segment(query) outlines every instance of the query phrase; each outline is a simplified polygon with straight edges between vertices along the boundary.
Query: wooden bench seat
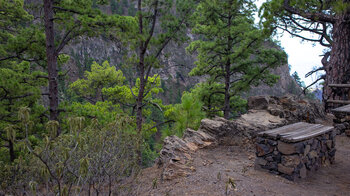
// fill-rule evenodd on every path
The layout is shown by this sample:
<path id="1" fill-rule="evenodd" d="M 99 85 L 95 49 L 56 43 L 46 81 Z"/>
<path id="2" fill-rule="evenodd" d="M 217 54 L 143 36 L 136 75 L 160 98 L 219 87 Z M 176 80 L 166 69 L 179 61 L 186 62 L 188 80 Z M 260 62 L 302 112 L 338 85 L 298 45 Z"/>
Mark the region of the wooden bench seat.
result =
<path id="1" fill-rule="evenodd" d="M 290 180 L 295 180 L 299 178 L 305 178 L 311 171 L 315 171 L 322 165 L 328 165 L 334 162 L 335 152 L 335 135 L 334 127 L 317 124 L 312 124 L 301 122 L 297 123 L 270 130 L 259 133 L 256 140 L 256 153 L 257 157 L 255 163 L 256 168 L 270 171 L 271 173 L 278 174 Z"/>
<path id="2" fill-rule="evenodd" d="M 333 109 L 330 111 L 333 113 L 339 113 L 350 114 L 350 104 L 348 105 L 347 105 Z"/>
<path id="3" fill-rule="evenodd" d="M 258 134 L 259 136 L 269 138 L 274 140 L 278 139 L 282 141 L 291 143 L 292 142 L 296 142 L 306 140 L 310 138 L 312 138 L 316 136 L 321 135 L 330 131 L 334 128 L 330 126 L 326 126 L 318 124 L 312 124 L 301 122 L 293 124 L 274 129 L 262 132 Z"/>

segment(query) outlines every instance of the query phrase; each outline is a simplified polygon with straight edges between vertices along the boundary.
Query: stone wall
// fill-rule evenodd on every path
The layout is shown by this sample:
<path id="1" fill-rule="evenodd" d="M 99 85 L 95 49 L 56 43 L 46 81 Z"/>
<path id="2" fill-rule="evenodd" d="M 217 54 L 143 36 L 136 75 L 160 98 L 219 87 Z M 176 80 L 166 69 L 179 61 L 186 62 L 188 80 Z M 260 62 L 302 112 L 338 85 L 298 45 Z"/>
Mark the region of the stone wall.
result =
<path id="1" fill-rule="evenodd" d="M 324 165 L 326 166 L 334 163 L 335 157 L 335 141 L 336 131 L 330 131 L 330 132 L 314 138 L 299 142 L 293 143 L 288 143 L 281 141 L 273 140 L 261 137 L 257 137 L 256 142 L 256 153 L 257 157 L 255 163 L 256 169 L 261 169 L 266 170 L 272 173 L 280 175 L 290 180 L 296 180 L 300 178 L 304 178 L 309 175 L 309 173 L 316 171 L 320 167 Z"/>
<path id="2" fill-rule="evenodd" d="M 348 114 L 336 112 L 334 113 L 335 117 L 333 120 L 334 125 L 337 129 L 337 134 L 340 134 L 345 133 L 349 138 L 350 136 L 350 115 Z"/>

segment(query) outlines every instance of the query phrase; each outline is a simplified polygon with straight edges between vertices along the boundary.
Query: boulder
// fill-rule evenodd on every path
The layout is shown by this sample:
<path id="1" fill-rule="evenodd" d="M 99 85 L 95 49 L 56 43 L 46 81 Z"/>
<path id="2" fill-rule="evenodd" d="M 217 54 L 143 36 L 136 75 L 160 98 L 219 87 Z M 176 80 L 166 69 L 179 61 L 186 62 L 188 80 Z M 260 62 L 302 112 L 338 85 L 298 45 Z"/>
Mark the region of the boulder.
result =
<path id="1" fill-rule="evenodd" d="M 248 100 L 248 107 L 249 109 L 262 110 L 267 109 L 269 104 L 269 97 L 267 96 L 257 96 L 253 97 L 249 97 Z"/>

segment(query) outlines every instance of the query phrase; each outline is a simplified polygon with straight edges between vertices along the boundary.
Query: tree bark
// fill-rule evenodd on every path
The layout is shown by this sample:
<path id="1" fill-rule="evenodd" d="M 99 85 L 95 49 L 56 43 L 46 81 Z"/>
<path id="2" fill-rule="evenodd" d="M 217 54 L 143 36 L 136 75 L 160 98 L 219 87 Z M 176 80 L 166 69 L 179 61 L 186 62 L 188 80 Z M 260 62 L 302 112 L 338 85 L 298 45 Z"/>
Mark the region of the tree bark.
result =
<path id="1" fill-rule="evenodd" d="M 328 63 L 326 63 L 325 69 L 326 73 L 325 82 L 323 93 L 323 99 L 325 100 L 329 99 L 342 100 L 349 100 L 348 94 L 349 90 L 348 88 L 333 90 L 329 87 L 329 84 L 350 84 L 350 21 L 350 13 L 349 11 L 342 15 L 343 16 L 338 16 L 337 20 L 333 26 L 333 42 L 330 54 L 330 58 Z"/>
<path id="2" fill-rule="evenodd" d="M 224 117 L 225 119 L 229 119 L 230 115 L 230 83 L 230 61 L 228 60 L 226 65 L 225 68 L 225 89 L 224 112 Z"/>
<path id="3" fill-rule="evenodd" d="M 46 39 L 46 48 L 47 66 L 49 82 L 49 98 L 50 116 L 50 120 L 53 120 L 58 121 L 58 79 L 57 60 L 57 56 L 55 48 L 54 26 L 53 15 L 54 15 L 53 10 L 53 0 L 44 0 L 45 31 Z M 58 130 L 57 135 L 61 134 L 59 132 Z"/>
<path id="4" fill-rule="evenodd" d="M 9 142 L 9 146 L 7 147 L 9 147 L 10 161 L 11 162 L 13 162 L 15 159 L 14 145 L 12 141 L 10 139 Z"/>
<path id="5" fill-rule="evenodd" d="M 231 80 L 230 82 L 231 72 L 231 62 L 228 58 L 225 67 L 225 89 L 224 108 L 224 117 L 225 119 L 229 119 L 230 115 L 230 86 Z M 226 51 L 228 55 L 231 53 L 232 44 L 233 40 L 230 34 L 227 39 L 227 47 Z M 228 18 L 228 28 L 231 28 L 231 20 L 232 18 L 231 13 L 230 16 Z"/>
<path id="6" fill-rule="evenodd" d="M 144 74 L 145 74 L 144 58 L 145 54 L 144 43 L 142 40 L 139 47 L 139 60 L 138 69 L 140 81 L 139 91 L 137 96 L 136 105 L 136 122 L 139 140 L 138 138 L 137 151 L 137 160 L 139 165 L 142 165 L 142 153 L 141 149 L 142 135 L 142 120 L 143 116 L 142 111 L 143 99 L 145 84 Z M 139 32 L 141 36 L 143 33 L 143 17 L 141 12 L 142 10 L 141 6 L 142 2 L 142 0 L 138 0 L 139 24 Z"/>

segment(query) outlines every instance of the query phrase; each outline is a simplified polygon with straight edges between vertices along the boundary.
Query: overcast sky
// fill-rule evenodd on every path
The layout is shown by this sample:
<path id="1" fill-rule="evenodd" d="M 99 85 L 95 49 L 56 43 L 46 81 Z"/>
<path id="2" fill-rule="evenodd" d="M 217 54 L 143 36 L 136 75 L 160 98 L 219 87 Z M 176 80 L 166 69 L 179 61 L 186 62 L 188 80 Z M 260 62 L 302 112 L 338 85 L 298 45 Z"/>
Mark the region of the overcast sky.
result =
<path id="1" fill-rule="evenodd" d="M 321 62 L 322 57 L 319 55 L 322 55 L 325 48 L 320 45 L 321 44 L 303 41 L 299 38 L 295 37 L 292 38 L 289 34 L 285 32 L 281 37 L 275 37 L 275 39 L 279 40 L 286 53 L 288 54 L 288 64 L 291 65 L 291 73 L 297 72 L 302 80 L 304 81 L 307 86 L 317 79 L 317 77 L 315 74 L 305 79 L 305 74 L 312 70 L 314 66 L 315 67 L 319 67 L 322 65 Z M 256 4 L 259 8 L 265 0 L 257 0 Z"/>

